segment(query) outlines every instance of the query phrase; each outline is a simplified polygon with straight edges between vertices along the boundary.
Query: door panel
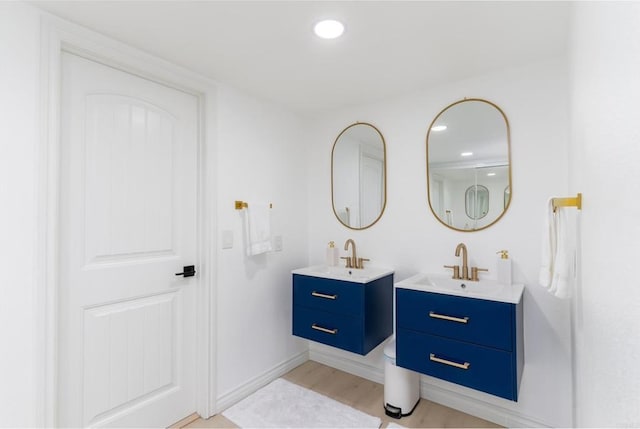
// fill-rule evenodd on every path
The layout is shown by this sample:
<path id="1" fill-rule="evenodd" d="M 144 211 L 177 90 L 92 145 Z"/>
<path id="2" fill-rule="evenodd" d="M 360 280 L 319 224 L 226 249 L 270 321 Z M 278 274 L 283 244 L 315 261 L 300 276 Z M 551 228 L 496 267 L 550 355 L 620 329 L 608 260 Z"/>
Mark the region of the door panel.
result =
<path id="1" fill-rule="evenodd" d="M 86 154 L 85 158 L 86 184 L 85 188 L 87 233 L 85 237 L 87 263 L 160 255 L 175 254 L 173 247 L 173 167 L 176 119 L 158 108 L 135 98 L 100 94 L 93 94 L 86 97 Z"/>
<path id="2" fill-rule="evenodd" d="M 174 292 L 153 297 L 131 300 L 125 302 L 100 306 L 84 310 L 83 344 L 84 342 L 83 358 L 86 363 L 83 371 L 85 398 L 84 415 L 98 416 L 115 408 L 133 404 L 146 396 L 175 387 L 178 383 L 174 369 L 177 361 L 174 333 L 172 327 L 176 321 L 177 296 Z"/>
<path id="3" fill-rule="evenodd" d="M 147 426 L 164 427 L 195 411 L 195 298 L 197 277 L 184 278 L 174 276 L 183 266 L 197 263 L 197 134 L 198 102 L 194 96 L 102 64 L 64 52 L 62 64 L 61 118 L 60 267 L 58 392 L 58 426 Z"/>

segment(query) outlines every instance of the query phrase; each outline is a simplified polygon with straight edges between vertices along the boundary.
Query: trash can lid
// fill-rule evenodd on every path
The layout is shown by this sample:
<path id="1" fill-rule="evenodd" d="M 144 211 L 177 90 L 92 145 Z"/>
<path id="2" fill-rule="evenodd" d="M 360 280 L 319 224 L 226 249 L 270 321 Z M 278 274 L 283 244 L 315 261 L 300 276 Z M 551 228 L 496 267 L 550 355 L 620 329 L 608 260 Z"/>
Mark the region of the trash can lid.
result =
<path id="1" fill-rule="evenodd" d="M 392 359 L 396 359 L 396 343 L 395 338 L 385 345 L 384 350 L 384 355 Z"/>

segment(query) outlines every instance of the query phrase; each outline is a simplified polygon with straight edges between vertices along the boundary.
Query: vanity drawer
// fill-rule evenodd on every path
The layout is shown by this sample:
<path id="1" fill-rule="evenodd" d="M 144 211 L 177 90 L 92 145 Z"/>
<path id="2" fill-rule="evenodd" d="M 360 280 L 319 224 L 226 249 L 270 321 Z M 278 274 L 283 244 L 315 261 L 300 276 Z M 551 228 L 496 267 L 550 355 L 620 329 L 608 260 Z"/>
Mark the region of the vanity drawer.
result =
<path id="1" fill-rule="evenodd" d="M 469 342 L 476 344 L 498 348 L 509 351 L 513 350 L 514 336 L 514 304 L 434 293 L 397 288 L 396 292 L 397 320 L 397 327 Z"/>
<path id="2" fill-rule="evenodd" d="M 293 274 L 293 306 L 297 305 L 309 308 L 358 317 L 363 317 L 364 313 L 364 297 L 363 288 L 364 286 L 356 283 L 298 275 Z"/>
<path id="3" fill-rule="evenodd" d="M 406 368 L 511 400 L 517 400 L 517 386 L 514 355 L 513 353 L 427 334 L 415 332 L 404 329 L 398 329 L 396 334 L 397 360 L 397 365 Z"/>
<path id="4" fill-rule="evenodd" d="M 364 331 L 362 319 L 350 316 L 320 311 L 299 306 L 293 306 L 293 335 L 301 337 L 356 353 L 363 354 L 363 341 Z"/>

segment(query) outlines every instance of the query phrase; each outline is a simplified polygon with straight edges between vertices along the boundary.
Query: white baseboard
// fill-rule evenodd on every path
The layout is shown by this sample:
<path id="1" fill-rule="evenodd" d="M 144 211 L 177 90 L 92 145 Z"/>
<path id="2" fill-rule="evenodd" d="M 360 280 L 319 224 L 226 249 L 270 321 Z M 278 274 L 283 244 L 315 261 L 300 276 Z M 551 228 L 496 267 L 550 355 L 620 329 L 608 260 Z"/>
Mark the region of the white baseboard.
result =
<path id="1" fill-rule="evenodd" d="M 482 400 L 432 384 L 422 378 L 421 381 L 421 397 L 431 401 L 489 421 L 508 428 L 520 428 L 547 427 L 547 425 L 516 412 Z"/>
<path id="2" fill-rule="evenodd" d="M 421 397 L 431 401 L 509 428 L 520 427 L 548 427 L 547 425 L 508 409 L 430 383 L 424 376 L 421 380 Z M 356 360 L 334 354 L 326 350 L 312 349 L 309 353 L 309 359 L 364 378 L 374 382 L 382 384 L 384 380 L 384 369 L 365 364 Z"/>
<path id="3" fill-rule="evenodd" d="M 272 381 L 300 365 L 309 360 L 309 351 L 304 351 L 287 360 L 280 363 L 264 373 L 254 378 L 234 389 L 218 397 L 216 401 L 216 414 L 233 405 Z"/>
<path id="4" fill-rule="evenodd" d="M 309 359 L 346 372 L 383 385 L 384 379 L 384 371 L 380 368 L 357 361 L 344 356 L 340 356 L 332 353 L 328 350 L 310 349 L 309 354 Z"/>

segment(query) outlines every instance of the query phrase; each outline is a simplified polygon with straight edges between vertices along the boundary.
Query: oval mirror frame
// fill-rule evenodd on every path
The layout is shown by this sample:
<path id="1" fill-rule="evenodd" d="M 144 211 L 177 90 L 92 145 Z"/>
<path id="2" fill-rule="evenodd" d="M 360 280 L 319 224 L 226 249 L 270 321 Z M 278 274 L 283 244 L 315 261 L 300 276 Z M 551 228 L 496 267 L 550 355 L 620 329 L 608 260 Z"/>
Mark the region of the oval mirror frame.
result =
<path id="1" fill-rule="evenodd" d="M 502 109 L 495 104 L 487 100 L 478 98 L 464 98 L 448 105 L 437 114 L 430 124 L 428 130 L 426 138 L 426 156 L 427 178 L 427 198 L 430 209 L 435 218 L 446 227 L 456 231 L 465 232 L 473 232 L 482 230 L 488 228 L 498 222 L 505 214 L 512 200 L 511 193 L 513 189 L 512 182 L 511 146 L 510 137 L 510 127 L 508 119 Z M 433 196 L 431 179 L 432 173 L 432 167 L 430 164 L 430 139 L 433 140 L 432 133 L 439 132 L 433 130 L 433 128 L 448 110 L 467 102 L 483 103 L 494 108 L 496 112 L 504 121 L 504 137 L 506 141 L 506 164 L 501 167 L 507 167 L 506 181 L 506 186 L 509 190 L 509 198 L 504 200 L 500 205 L 503 209 L 498 215 L 487 224 L 477 228 L 469 229 L 463 229 L 454 225 L 452 211 L 441 208 L 443 212 L 441 217 L 437 212 L 432 201 Z M 466 200 L 464 193 L 465 187 L 460 198 L 462 200 Z M 477 181 L 470 185 L 478 185 Z M 471 168 L 485 168 L 477 166 Z"/>
<path id="2" fill-rule="evenodd" d="M 343 129 L 334 141 L 331 157 L 331 186 L 332 208 L 337 220 L 344 226 L 353 230 L 361 230 L 366 229 L 377 223 L 382 216 L 386 207 L 387 196 L 386 173 L 386 143 L 384 137 L 377 127 L 369 123 L 363 122 L 356 122 Z M 369 150 L 363 150 L 360 146 L 357 151 L 357 165 L 353 166 L 356 172 L 350 171 L 358 178 L 350 181 L 350 188 L 356 188 L 357 197 L 351 196 L 351 201 L 358 200 L 357 207 L 350 208 L 348 204 L 340 204 L 345 202 L 338 194 L 337 187 L 341 180 L 336 175 L 342 174 L 343 166 L 337 165 L 336 158 L 341 147 L 337 145 L 351 134 L 355 134 L 355 127 L 369 127 L 373 135 L 379 138 L 380 147 Z M 367 205 L 362 203 L 362 197 L 364 184 L 361 180 L 361 168 L 363 156 L 367 157 L 369 164 L 373 163 L 372 168 L 368 171 L 373 174 L 375 180 L 379 179 L 377 191 L 373 191 L 368 194 L 374 196 L 367 201 L 379 199 L 379 210 L 366 218 L 366 224 L 362 225 L 361 218 L 362 214 L 361 205 Z M 357 222 L 351 219 L 357 217 Z M 337 203 L 341 207 L 336 207 Z"/>

